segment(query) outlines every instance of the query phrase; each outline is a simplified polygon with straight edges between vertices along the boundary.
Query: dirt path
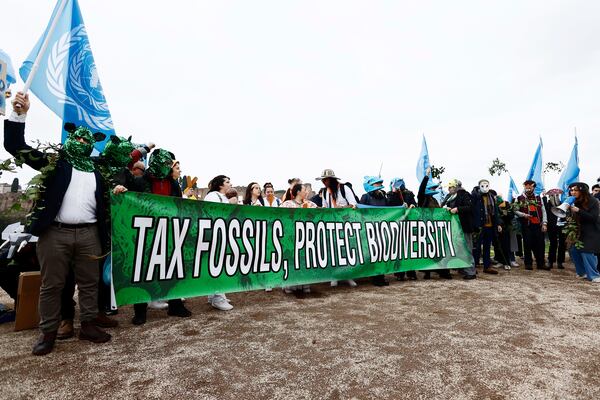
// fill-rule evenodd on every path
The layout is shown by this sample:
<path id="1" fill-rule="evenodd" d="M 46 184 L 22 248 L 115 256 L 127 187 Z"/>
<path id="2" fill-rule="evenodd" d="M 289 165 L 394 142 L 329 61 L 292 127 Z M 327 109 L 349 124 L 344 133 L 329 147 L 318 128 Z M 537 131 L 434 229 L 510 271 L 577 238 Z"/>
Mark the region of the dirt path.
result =
<path id="1" fill-rule="evenodd" d="M 388 288 L 377 288 L 364 281 L 355 289 L 317 285 L 306 299 L 284 294 L 280 291 L 241 293 L 228 295 L 236 308 L 228 313 L 213 311 L 202 297 L 186 301 L 195 315 L 190 319 L 167 318 L 165 311 L 149 311 L 149 322 L 141 328 L 130 325 L 131 307 L 123 308 L 117 317 L 122 326 L 113 330 L 113 342 L 97 346 L 74 339 L 59 343 L 51 355 L 39 359 L 29 354 L 37 333 L 33 331 L 13 333 L 11 324 L 0 325 L 0 399 L 149 398 L 264 399 L 270 398 L 319 399 L 377 398 L 382 399 L 600 399 L 599 375 L 600 371 L 600 285 L 576 280 L 572 267 L 564 271 L 525 271 L 519 269 L 470 281 L 459 279 L 392 283 Z"/>

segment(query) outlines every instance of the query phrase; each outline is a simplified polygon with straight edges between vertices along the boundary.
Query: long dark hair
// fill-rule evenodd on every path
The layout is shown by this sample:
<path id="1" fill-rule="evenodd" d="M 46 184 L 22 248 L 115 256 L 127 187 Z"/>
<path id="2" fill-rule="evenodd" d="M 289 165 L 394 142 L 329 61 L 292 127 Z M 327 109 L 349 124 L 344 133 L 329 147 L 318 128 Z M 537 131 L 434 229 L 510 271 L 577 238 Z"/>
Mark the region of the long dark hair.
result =
<path id="1" fill-rule="evenodd" d="M 247 187 L 245 193 L 245 195 L 243 200 L 243 204 L 247 205 L 251 205 L 252 203 L 252 189 L 256 184 L 260 189 L 260 185 L 256 182 L 251 182 Z M 262 194 L 259 194 L 258 199 L 261 204 L 264 204 L 264 201 L 262 197 Z"/>
<path id="2" fill-rule="evenodd" d="M 332 198 L 337 201 L 337 195 L 339 187 L 340 184 L 338 180 L 333 178 L 326 178 L 323 180 L 329 180 L 330 183 L 331 193 Z M 327 185 L 325 185 L 325 192 L 327 189 Z"/>
<path id="3" fill-rule="evenodd" d="M 215 177 L 208 183 L 208 186 L 209 192 L 217 191 L 218 193 L 226 180 L 231 178 L 224 175 L 219 175 Z"/>
<path id="4" fill-rule="evenodd" d="M 584 183 L 576 182 L 569 185 L 569 190 L 573 188 L 577 188 L 580 193 L 580 197 L 575 201 L 575 205 L 586 210 L 589 210 L 590 206 L 591 199 L 591 195 L 589 191 L 589 186 Z"/>
<path id="5" fill-rule="evenodd" d="M 300 192 L 303 188 L 303 184 L 298 183 L 293 186 L 290 191 L 291 193 L 292 199 L 295 199 L 299 191 Z"/>

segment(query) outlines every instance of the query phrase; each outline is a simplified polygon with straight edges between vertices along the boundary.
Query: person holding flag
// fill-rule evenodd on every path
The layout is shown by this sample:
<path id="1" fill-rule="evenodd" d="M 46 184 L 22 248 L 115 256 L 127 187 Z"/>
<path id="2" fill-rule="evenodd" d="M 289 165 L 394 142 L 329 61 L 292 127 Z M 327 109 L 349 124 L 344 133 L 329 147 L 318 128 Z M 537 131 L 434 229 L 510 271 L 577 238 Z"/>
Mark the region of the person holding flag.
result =
<path id="1" fill-rule="evenodd" d="M 99 258 L 110 248 L 105 224 L 107 208 L 104 197 L 106 183 L 90 157 L 95 142 L 103 140 L 105 135 L 98 133 L 93 135 L 89 129 L 82 127 L 71 129 L 62 149 L 56 154 L 44 153 L 27 145 L 24 138 L 26 117 L 30 106 L 28 95 L 19 92 L 13 102 L 13 112 L 4 125 L 4 147 L 11 155 L 34 169 L 42 171 L 43 181 L 28 226 L 28 231 L 38 237 L 37 254 L 41 268 L 41 281 L 39 308 L 41 334 L 32 351 L 33 355 L 45 355 L 53 351 L 60 320 L 61 296 L 69 270 L 73 269 L 76 282 L 79 288 L 79 297 L 81 328 L 78 339 L 99 343 L 111 340 L 111 335 L 97 327 L 93 321 L 98 316 L 98 303 Z"/>

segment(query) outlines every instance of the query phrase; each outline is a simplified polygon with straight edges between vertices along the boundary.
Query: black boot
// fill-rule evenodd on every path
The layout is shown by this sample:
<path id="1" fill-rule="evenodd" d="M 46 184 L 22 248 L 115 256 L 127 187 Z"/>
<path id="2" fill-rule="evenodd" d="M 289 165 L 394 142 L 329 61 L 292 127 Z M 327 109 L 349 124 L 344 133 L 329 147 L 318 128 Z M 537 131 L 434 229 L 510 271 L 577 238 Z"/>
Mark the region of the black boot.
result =
<path id="1" fill-rule="evenodd" d="M 560 269 L 564 269 L 563 263 L 558 262 L 560 263 L 557 264 L 557 268 Z"/>
<path id="2" fill-rule="evenodd" d="M 406 276 L 405 272 L 401 272 L 393 274 L 396 276 L 396 280 L 399 281 L 404 281 L 405 279 L 405 274 Z"/>
<path id="3" fill-rule="evenodd" d="M 417 276 L 416 271 L 412 270 L 414 271 L 409 271 L 406 273 L 409 280 L 417 280 Z"/>
<path id="4" fill-rule="evenodd" d="M 384 275 L 379 275 L 372 277 L 372 282 L 374 286 L 382 287 L 385 286 L 389 286 L 389 282 L 386 280 Z"/>
<path id="5" fill-rule="evenodd" d="M 46 333 L 41 333 L 39 337 L 32 350 L 32 354 L 39 356 L 49 354 L 53 349 L 57 335 L 56 331 L 52 332 Z"/>
<path id="6" fill-rule="evenodd" d="M 142 325 L 146 323 L 147 308 L 147 304 L 145 303 L 140 303 L 138 304 L 134 304 L 134 316 L 132 319 L 132 323 L 135 325 Z"/>
<path id="7" fill-rule="evenodd" d="M 181 299 L 176 299 L 174 300 L 169 300 L 168 303 L 168 312 L 167 312 L 169 316 L 186 317 L 190 317 L 192 314 L 184 305 Z"/>
<path id="8" fill-rule="evenodd" d="M 423 279 L 427 280 L 431 279 L 431 275 L 430 271 L 425 271 L 424 274 Z"/>

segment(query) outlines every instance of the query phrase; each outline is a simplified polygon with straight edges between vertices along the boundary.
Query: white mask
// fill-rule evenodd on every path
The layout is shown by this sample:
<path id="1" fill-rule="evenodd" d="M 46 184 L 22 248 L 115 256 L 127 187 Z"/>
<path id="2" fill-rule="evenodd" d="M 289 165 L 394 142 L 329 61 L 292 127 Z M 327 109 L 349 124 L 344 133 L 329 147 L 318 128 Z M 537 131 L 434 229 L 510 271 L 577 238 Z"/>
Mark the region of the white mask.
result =
<path id="1" fill-rule="evenodd" d="M 484 181 L 479 184 L 479 188 L 481 193 L 486 194 L 489 192 L 489 182 Z"/>

